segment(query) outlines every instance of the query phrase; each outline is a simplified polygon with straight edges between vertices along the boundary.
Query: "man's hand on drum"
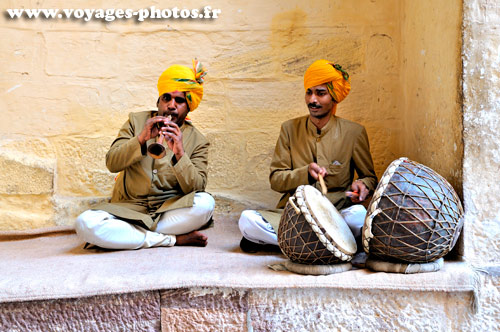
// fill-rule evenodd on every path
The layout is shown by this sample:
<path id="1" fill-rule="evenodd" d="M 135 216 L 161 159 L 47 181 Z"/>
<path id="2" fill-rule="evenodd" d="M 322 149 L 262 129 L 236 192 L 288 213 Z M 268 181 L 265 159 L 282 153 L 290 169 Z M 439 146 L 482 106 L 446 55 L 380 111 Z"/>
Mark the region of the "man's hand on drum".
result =
<path id="1" fill-rule="evenodd" d="M 314 163 L 310 163 L 308 169 L 309 174 L 313 179 L 317 181 L 318 179 L 318 175 L 320 175 L 324 178 L 327 174 L 327 171 L 325 167 L 320 167 L 318 164 Z"/>
<path id="2" fill-rule="evenodd" d="M 352 191 L 350 191 L 346 192 L 346 195 L 350 198 L 352 202 L 357 203 L 364 201 L 369 194 L 369 191 L 366 186 L 362 181 L 358 180 L 357 180 L 352 183 L 351 187 Z"/>

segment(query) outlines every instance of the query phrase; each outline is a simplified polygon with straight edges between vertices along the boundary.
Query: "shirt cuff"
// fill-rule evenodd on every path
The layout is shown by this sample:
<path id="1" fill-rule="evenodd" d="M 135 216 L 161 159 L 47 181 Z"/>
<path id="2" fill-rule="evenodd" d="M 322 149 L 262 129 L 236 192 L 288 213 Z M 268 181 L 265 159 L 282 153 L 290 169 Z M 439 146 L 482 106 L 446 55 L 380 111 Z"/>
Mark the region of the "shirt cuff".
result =
<path id="1" fill-rule="evenodd" d="M 137 140 L 139 145 L 140 145 L 141 153 L 144 156 L 148 155 L 147 154 L 147 141 L 145 144 L 141 145 L 139 141 L 138 142 L 138 138 Z"/>
<path id="2" fill-rule="evenodd" d="M 368 182 L 370 181 L 368 181 L 363 178 L 364 179 L 358 179 L 355 181 L 359 181 L 363 183 L 370 192 L 371 192 L 375 189 L 371 188 L 371 184 Z"/>
<path id="3" fill-rule="evenodd" d="M 138 137 L 132 137 L 127 144 L 128 144 L 127 148 L 129 153 L 131 153 L 131 158 L 129 158 L 135 162 L 136 162 L 142 159 L 145 155 L 146 154 L 142 152 L 142 147 L 139 142 Z M 146 147 L 143 148 L 146 149 Z"/>
<path id="4" fill-rule="evenodd" d="M 178 174 L 182 174 L 186 167 L 188 167 L 191 163 L 189 157 L 188 158 L 185 152 L 182 157 L 178 160 L 176 160 L 176 162 L 173 166 L 174 172 Z M 175 158 L 175 154 L 172 158 L 174 159 Z"/>
<path id="5" fill-rule="evenodd" d="M 307 165 L 294 170 L 295 174 L 296 177 L 299 183 L 296 187 L 300 186 L 298 185 L 308 184 L 312 185 L 316 180 L 313 179 L 315 178 L 310 177 L 309 170 L 309 165 Z M 310 182 L 311 179 L 314 182 Z"/>

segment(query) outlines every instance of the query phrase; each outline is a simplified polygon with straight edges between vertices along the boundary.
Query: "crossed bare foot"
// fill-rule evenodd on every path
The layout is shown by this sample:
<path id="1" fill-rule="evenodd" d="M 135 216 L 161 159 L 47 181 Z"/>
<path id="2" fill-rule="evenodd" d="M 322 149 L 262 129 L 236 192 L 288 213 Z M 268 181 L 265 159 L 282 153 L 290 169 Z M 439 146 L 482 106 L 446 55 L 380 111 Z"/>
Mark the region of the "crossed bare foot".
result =
<path id="1" fill-rule="evenodd" d="M 205 247 L 207 244 L 208 239 L 205 235 L 200 232 L 196 231 L 192 231 L 192 232 L 176 236 L 176 241 L 175 245 L 182 246 L 198 246 Z"/>

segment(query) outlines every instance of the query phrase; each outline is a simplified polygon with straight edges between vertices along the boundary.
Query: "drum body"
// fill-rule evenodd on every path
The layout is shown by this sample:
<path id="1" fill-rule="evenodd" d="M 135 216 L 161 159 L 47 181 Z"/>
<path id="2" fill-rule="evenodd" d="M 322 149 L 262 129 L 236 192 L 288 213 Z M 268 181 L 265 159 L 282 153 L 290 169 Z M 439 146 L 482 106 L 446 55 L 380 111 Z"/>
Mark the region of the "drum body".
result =
<path id="1" fill-rule="evenodd" d="M 445 255 L 453 248 L 460 234 L 463 224 L 463 210 L 462 205 L 456 193 L 450 184 L 442 177 L 430 168 L 405 158 L 400 158 L 389 165 L 376 189 L 372 200 L 369 206 L 362 233 L 364 251 L 382 260 L 389 261 L 416 263 L 425 263 L 432 262 Z"/>
<path id="2" fill-rule="evenodd" d="M 350 261 L 357 250 L 355 239 L 343 218 L 330 201 L 312 186 L 307 185 L 298 187 L 294 195 L 290 197 L 282 214 L 278 231 L 278 243 L 282 251 L 292 262 L 306 264 L 330 264 Z"/>

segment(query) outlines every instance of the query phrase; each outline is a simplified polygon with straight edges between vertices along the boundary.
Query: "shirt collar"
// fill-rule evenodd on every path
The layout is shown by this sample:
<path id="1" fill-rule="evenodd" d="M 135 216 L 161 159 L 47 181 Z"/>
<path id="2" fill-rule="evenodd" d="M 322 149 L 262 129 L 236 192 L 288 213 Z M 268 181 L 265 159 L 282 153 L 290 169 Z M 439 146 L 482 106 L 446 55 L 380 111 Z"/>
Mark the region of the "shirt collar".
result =
<path id="1" fill-rule="evenodd" d="M 335 115 L 331 115 L 330 119 L 326 125 L 318 132 L 318 128 L 311 122 L 309 115 L 307 118 L 306 125 L 308 133 L 315 137 L 321 137 L 323 136 L 333 128 L 335 128 L 337 123 L 337 119 Z"/>

